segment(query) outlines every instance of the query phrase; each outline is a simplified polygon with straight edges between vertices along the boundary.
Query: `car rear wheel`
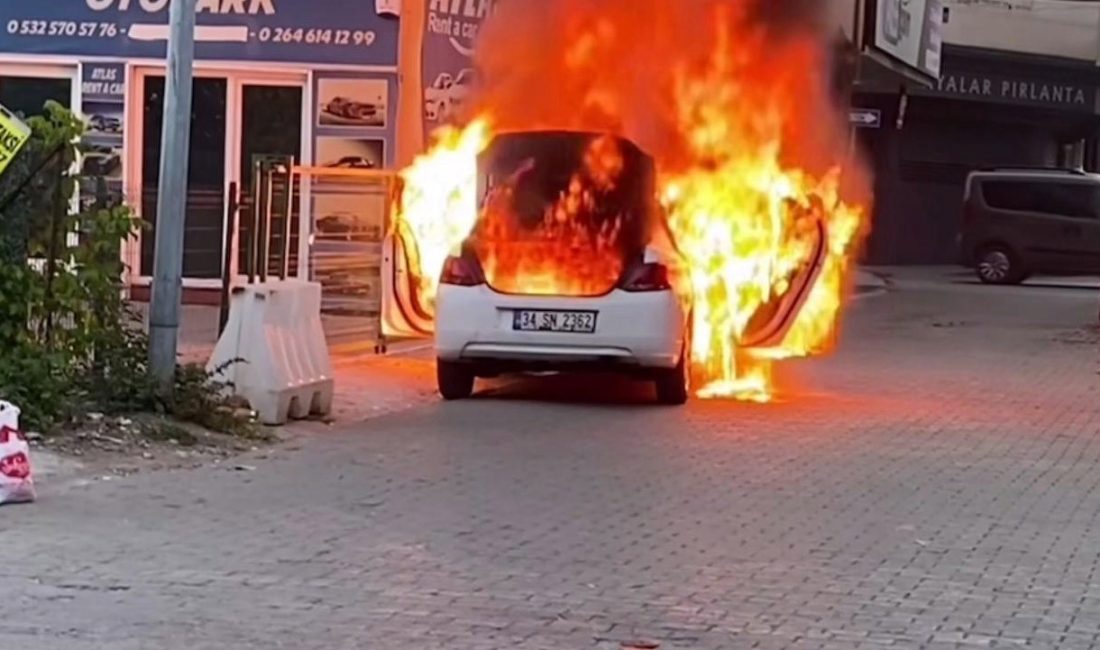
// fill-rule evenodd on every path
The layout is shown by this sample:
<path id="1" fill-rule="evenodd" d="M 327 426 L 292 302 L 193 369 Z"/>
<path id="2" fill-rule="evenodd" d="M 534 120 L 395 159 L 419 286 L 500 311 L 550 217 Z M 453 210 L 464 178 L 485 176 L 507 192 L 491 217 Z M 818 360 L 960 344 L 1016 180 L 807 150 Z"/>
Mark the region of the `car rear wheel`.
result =
<path id="1" fill-rule="evenodd" d="M 686 356 L 685 353 L 675 368 L 660 371 L 655 381 L 658 401 L 662 404 L 669 405 L 683 405 L 688 401 L 689 395 Z"/>
<path id="2" fill-rule="evenodd" d="M 465 364 L 441 360 L 437 360 L 437 384 L 440 395 L 446 400 L 459 400 L 468 398 L 472 395 L 475 379 L 475 374 L 472 368 Z"/>
<path id="3" fill-rule="evenodd" d="M 979 280 L 984 283 L 1001 285 L 1018 284 L 1025 279 L 1026 274 L 1018 258 L 1013 251 L 1002 245 L 993 245 L 983 248 L 978 256 L 976 271 Z"/>

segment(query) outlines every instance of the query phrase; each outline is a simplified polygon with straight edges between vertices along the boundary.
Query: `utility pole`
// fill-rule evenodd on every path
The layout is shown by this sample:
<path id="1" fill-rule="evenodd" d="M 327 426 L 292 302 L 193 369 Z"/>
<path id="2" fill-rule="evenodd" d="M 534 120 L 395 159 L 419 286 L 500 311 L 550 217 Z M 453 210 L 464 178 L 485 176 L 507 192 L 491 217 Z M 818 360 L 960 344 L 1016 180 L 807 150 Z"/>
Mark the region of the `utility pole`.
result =
<path id="1" fill-rule="evenodd" d="M 171 0 L 163 128 L 155 235 L 154 270 L 150 310 L 149 343 L 149 359 L 152 376 L 163 390 L 171 390 L 176 364 L 182 288 L 182 262 L 189 162 L 196 0 Z"/>

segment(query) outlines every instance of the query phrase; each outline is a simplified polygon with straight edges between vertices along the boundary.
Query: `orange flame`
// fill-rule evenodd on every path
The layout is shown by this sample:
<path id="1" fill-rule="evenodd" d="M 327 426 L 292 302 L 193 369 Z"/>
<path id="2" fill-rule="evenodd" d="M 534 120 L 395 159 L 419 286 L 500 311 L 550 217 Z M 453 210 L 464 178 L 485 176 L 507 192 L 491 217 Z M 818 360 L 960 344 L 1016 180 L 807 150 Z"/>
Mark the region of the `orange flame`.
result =
<path id="1" fill-rule="evenodd" d="M 686 269 L 676 289 L 693 308 L 691 361 L 698 396 L 768 401 L 773 393 L 771 363 L 775 360 L 827 351 L 836 331 L 852 260 L 865 229 L 870 187 L 863 167 L 846 157 L 843 123 L 828 95 L 822 41 L 812 29 L 788 25 L 779 30 L 760 17 L 769 0 L 604 0 L 550 0 L 544 3 L 504 2 L 484 30 L 477 60 L 485 81 L 469 102 L 469 116 L 476 116 L 464 130 L 445 129 L 435 149 L 404 172 L 407 195 L 399 221 L 408 222 L 424 261 L 425 285 L 433 283 L 445 254 L 463 240 L 479 219 L 473 197 L 474 154 L 497 132 L 556 128 L 608 133 L 632 139 L 655 158 L 659 172 L 659 196 L 674 243 Z M 509 249 L 500 238 L 482 250 L 493 286 L 506 290 L 587 295 L 621 271 L 598 254 L 608 234 L 577 239 L 574 219 L 589 192 L 602 181 L 589 169 L 582 169 L 546 218 L 539 236 Z M 763 341 L 760 332 L 770 313 L 783 325 Z M 606 170 L 604 182 L 614 182 L 614 165 Z M 481 217 L 492 224 L 495 206 Z"/>
<path id="2" fill-rule="evenodd" d="M 395 224 L 399 234 L 411 241 L 416 258 L 413 269 L 424 304 L 430 307 L 434 302 L 441 273 L 447 257 L 461 244 L 476 222 L 477 155 L 486 145 L 490 137 L 489 122 L 479 118 L 461 129 L 446 126 L 433 133 L 433 146 L 429 152 L 417 158 L 413 164 L 400 173 L 404 184 Z"/>
<path id="3" fill-rule="evenodd" d="M 605 293 L 613 287 L 623 271 L 623 260 L 617 253 L 615 245 L 621 225 L 621 215 L 592 228 L 585 218 L 592 214 L 599 196 L 614 187 L 623 168 L 623 161 L 614 139 L 604 136 L 589 141 L 579 170 L 573 173 L 567 186 L 553 204 L 546 206 L 541 219 L 532 229 L 519 228 L 516 216 L 516 185 L 533 167 L 534 161 L 516 171 L 510 179 L 490 192 L 474 233 L 475 250 L 491 287 L 506 293 L 541 295 L 593 296 Z"/>

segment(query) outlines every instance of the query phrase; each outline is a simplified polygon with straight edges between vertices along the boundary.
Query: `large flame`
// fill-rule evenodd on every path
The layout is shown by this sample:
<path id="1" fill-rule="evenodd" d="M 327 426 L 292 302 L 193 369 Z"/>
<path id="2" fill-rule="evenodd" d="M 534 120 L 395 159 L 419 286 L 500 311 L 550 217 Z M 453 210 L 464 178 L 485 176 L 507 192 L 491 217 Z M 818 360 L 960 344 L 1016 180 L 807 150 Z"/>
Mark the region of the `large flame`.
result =
<path id="1" fill-rule="evenodd" d="M 438 288 L 438 282 L 446 259 L 470 232 L 476 222 L 477 156 L 489 140 L 490 126 L 485 119 L 476 119 L 461 129 L 450 126 L 442 127 L 433 134 L 433 146 L 427 154 L 421 156 L 409 167 L 402 172 L 403 187 L 395 221 L 397 234 L 405 239 L 415 256 L 413 272 L 418 284 L 421 298 L 425 305 L 433 305 Z"/>
<path id="2" fill-rule="evenodd" d="M 403 173 L 406 187 L 399 223 L 406 225 L 420 254 L 419 275 L 426 296 L 433 297 L 443 258 L 460 244 L 477 222 L 475 157 L 497 132 L 558 128 L 623 135 L 655 157 L 659 173 L 658 192 L 670 233 L 686 270 L 677 289 L 693 308 L 691 362 L 698 396 L 768 400 L 773 393 L 770 364 L 775 360 L 827 351 L 835 333 L 851 264 L 865 225 L 869 196 L 864 168 L 847 158 L 842 123 L 828 95 L 823 47 L 814 29 L 769 22 L 773 4 L 784 0 L 605 0 L 505 1 L 484 31 L 477 61 L 485 79 L 470 103 L 465 127 L 442 129 L 433 148 Z M 602 237 L 578 240 L 574 217 L 600 176 L 579 168 L 575 181 L 548 213 L 540 236 L 520 246 L 487 245 L 479 252 L 494 288 L 535 293 L 596 293 L 590 283 L 606 283 L 622 269 L 594 252 L 604 245 Z M 779 339 L 753 341 L 761 316 L 787 298 L 794 284 L 809 276 L 813 280 Z M 494 202 L 487 203 L 482 219 L 492 223 Z M 616 182 L 613 165 L 603 182 Z"/>
<path id="3" fill-rule="evenodd" d="M 506 293 L 536 295 L 592 296 L 604 294 L 613 287 L 623 272 L 623 260 L 616 247 L 623 219 L 620 213 L 593 224 L 603 198 L 617 186 L 624 162 L 615 139 L 607 135 L 591 139 L 585 148 L 577 169 L 572 172 L 566 185 L 552 201 L 543 202 L 535 195 L 536 222 L 527 227 L 520 226 L 518 213 L 522 212 L 523 195 L 517 196 L 526 177 L 536 174 L 536 162 L 529 158 L 507 178 L 490 190 L 473 237 L 475 251 L 490 285 L 495 289 Z"/>

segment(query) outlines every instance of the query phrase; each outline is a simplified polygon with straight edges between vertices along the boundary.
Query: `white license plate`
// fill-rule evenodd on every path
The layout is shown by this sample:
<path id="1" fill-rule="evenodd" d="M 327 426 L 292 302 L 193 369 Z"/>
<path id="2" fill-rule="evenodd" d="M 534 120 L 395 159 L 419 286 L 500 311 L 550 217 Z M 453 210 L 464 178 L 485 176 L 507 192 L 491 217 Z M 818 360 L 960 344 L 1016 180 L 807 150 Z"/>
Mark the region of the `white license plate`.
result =
<path id="1" fill-rule="evenodd" d="M 590 334 L 595 332 L 597 312 L 589 311 L 518 310 L 513 313 L 513 329 L 519 331 L 546 332 L 582 333 Z"/>

